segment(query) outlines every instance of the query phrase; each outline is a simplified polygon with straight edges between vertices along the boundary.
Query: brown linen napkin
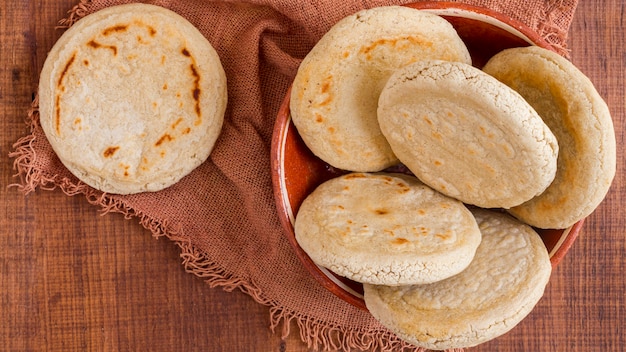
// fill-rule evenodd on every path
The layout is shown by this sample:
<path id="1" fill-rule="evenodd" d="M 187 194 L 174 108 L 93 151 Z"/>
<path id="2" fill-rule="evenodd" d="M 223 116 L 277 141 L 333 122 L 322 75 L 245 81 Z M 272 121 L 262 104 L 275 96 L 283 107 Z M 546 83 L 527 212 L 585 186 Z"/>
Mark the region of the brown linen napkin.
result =
<path id="1" fill-rule="evenodd" d="M 337 350 L 401 350 L 410 348 L 378 323 L 367 313 L 344 302 L 322 288 L 304 269 L 292 251 L 283 233 L 274 203 L 271 178 L 270 147 L 273 127 L 278 108 L 295 74 L 300 61 L 320 37 L 338 20 L 361 9 L 410 2 L 405 0 L 321 0 L 313 1 L 285 0 L 258 0 L 213 2 L 200 0 L 147 1 L 174 10 L 192 22 L 209 40 L 219 53 L 227 75 L 229 101 L 222 133 L 208 161 L 178 183 L 160 192 L 123 196 L 104 194 L 87 186 L 73 177 L 57 158 L 41 130 L 35 101 L 27 120 L 33 132 L 16 142 L 11 156 L 20 177 L 19 188 L 26 194 L 36 189 L 59 189 L 69 195 L 83 194 L 92 204 L 102 207 L 105 212 L 120 212 L 137 219 L 156 236 L 165 236 L 180 245 L 183 264 L 187 271 L 204 278 L 211 287 L 219 286 L 227 290 L 241 289 L 258 302 L 270 307 L 272 330 L 282 324 L 282 336 L 288 335 L 290 322 L 295 321 L 300 329 L 300 336 L 310 347 Z M 466 0 L 465 3 L 487 7 L 504 13 L 527 24 L 565 54 L 565 40 L 578 0 Z M 82 0 L 60 24 L 68 26 L 88 14 L 108 6 L 129 2 L 121 0 Z"/>

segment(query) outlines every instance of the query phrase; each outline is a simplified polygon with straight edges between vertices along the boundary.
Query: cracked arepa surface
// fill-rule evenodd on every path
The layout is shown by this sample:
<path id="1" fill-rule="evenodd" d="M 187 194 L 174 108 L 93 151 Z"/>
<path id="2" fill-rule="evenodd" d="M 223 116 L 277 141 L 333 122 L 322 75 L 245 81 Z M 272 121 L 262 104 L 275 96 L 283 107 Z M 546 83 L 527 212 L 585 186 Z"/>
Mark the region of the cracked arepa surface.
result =
<path id="1" fill-rule="evenodd" d="M 558 149 L 557 140 L 538 114 L 520 95 L 504 84 L 478 69 L 464 63 L 435 60 L 425 60 L 397 70 L 388 80 L 380 95 L 378 109 L 378 119 L 382 132 L 389 142 L 394 153 L 420 180 L 438 191 L 467 203 L 486 208 L 509 208 L 520 204 L 543 192 L 554 179 Z"/>
<path id="2" fill-rule="evenodd" d="M 558 166 L 554 181 L 542 194 L 521 205 L 511 208 L 510 213 L 527 223 L 540 228 L 565 228 L 584 218 L 594 211 L 607 194 L 616 172 L 616 143 L 613 122 L 608 107 L 589 79 L 569 61 L 554 52 L 538 47 L 506 49 L 493 57 L 484 67 L 485 71 L 521 94 L 538 113 L 553 132 L 559 142 Z"/>
<path id="3" fill-rule="evenodd" d="M 471 347 L 499 336 L 510 330 L 530 313 L 543 294 L 551 273 L 551 265 L 547 251 L 539 235 L 531 228 L 506 213 L 476 208 L 472 210 L 482 234 L 482 240 L 470 265 L 458 275 L 432 284 L 402 286 L 364 285 L 364 297 L 366 305 L 373 316 L 401 338 L 420 347 L 436 350 Z"/>

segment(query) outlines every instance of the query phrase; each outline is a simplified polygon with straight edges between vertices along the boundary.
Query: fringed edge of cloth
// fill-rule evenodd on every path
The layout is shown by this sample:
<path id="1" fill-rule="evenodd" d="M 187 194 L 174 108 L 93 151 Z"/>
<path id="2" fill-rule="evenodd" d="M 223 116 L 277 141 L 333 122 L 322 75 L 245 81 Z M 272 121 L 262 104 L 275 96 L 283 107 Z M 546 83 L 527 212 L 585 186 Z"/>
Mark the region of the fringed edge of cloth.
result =
<path id="1" fill-rule="evenodd" d="M 282 323 L 281 338 L 284 339 L 290 334 L 292 322 L 298 326 L 301 340 L 310 348 L 315 350 L 332 351 L 374 350 L 379 351 L 408 351 L 422 352 L 426 350 L 414 346 L 400 339 L 389 331 L 383 330 L 358 330 L 346 328 L 318 320 L 303 313 L 295 312 L 281 306 L 279 302 L 267 298 L 253 282 L 235 276 L 205 256 L 180 229 L 176 229 L 128 206 L 121 200 L 113 196 L 96 190 L 81 182 L 76 183 L 69 178 L 56 175 L 48 175 L 32 166 L 36 156 L 31 144 L 34 140 L 34 134 L 19 139 L 13 146 L 14 150 L 9 156 L 14 159 L 14 166 L 20 179 L 20 183 L 11 185 L 26 195 L 40 188 L 46 190 L 58 189 L 68 196 L 84 195 L 89 203 L 100 207 L 103 215 L 110 213 L 121 213 L 127 219 L 137 218 L 140 224 L 152 233 L 155 238 L 166 237 L 177 245 L 181 250 L 180 255 L 185 271 L 203 279 L 211 288 L 220 287 L 229 293 L 237 289 L 253 298 L 257 302 L 269 307 L 271 332 L 275 332 Z M 27 121 L 32 129 L 36 127 L 39 115 L 36 97 L 29 112 Z"/>
<path id="2" fill-rule="evenodd" d="M 570 51 L 567 46 L 567 41 L 569 32 L 568 30 L 564 30 L 558 25 L 557 21 L 565 21 L 570 25 L 577 6 L 577 2 L 570 0 L 550 0 L 547 7 L 539 12 L 539 19 L 536 30 L 542 38 L 554 48 L 557 53 L 569 59 L 570 55 Z M 563 13 L 570 13 L 569 17 L 562 18 L 558 16 Z M 567 27 L 569 30 L 569 25 Z"/>

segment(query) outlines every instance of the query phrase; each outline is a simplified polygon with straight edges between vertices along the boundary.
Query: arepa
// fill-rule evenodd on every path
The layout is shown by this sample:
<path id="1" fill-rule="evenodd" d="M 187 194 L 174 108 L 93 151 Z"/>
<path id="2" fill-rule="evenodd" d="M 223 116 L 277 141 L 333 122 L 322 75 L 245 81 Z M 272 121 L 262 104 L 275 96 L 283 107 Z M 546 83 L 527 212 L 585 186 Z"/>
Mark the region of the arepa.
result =
<path id="1" fill-rule="evenodd" d="M 401 174 L 383 174 L 352 173 L 326 181 L 314 190 L 301 204 L 295 220 L 295 235 L 298 243 L 314 262 L 354 281 L 390 285 L 399 285 L 434 282 L 454 275 L 466 268 L 473 258 L 481 237 L 477 224 L 471 213 L 461 202 L 447 197 L 431 189 L 412 176 Z"/>
<path id="2" fill-rule="evenodd" d="M 471 347 L 500 336 L 513 328 L 532 311 L 543 295 L 551 273 L 551 265 L 546 248 L 538 234 L 529 226 L 504 213 L 476 208 L 472 210 L 482 234 L 482 241 L 471 264 L 461 273 L 452 277 L 432 284 L 401 286 L 364 285 L 364 298 L 367 308 L 378 321 L 406 341 L 427 349 L 438 350 Z"/>
<path id="3" fill-rule="evenodd" d="M 226 78 L 217 53 L 204 36 L 188 21 L 174 12 L 157 6 L 137 3 L 110 7 L 91 14 L 78 21 L 62 35 L 49 53 L 40 75 L 39 98 L 40 122 L 47 138 L 61 161 L 74 175 L 87 184 L 105 192 L 125 194 L 147 191 L 158 191 L 175 183 L 207 159 L 220 133 L 227 101 Z"/>
<path id="4" fill-rule="evenodd" d="M 494 56 L 484 67 L 485 71 L 521 94 L 539 114 L 555 135 L 559 143 L 558 166 L 554 182 L 542 194 L 523 204 L 510 209 L 510 213 L 527 223 L 540 228 L 565 228 L 584 218 L 594 211 L 607 194 L 616 172 L 616 144 L 614 128 L 609 109 L 591 81 L 569 61 L 557 54 L 544 48 L 531 46 L 523 48 L 508 49 Z"/>
<path id="5" fill-rule="evenodd" d="M 304 142 L 313 153 L 327 163 L 339 169 L 364 172 L 380 171 L 397 163 L 397 159 L 380 131 L 376 118 L 378 96 L 386 80 L 394 70 L 416 61 L 431 59 L 470 62 L 469 52 L 451 24 L 439 16 L 411 8 L 396 6 L 387 6 L 364 10 L 340 20 L 325 34 L 306 56 L 300 65 L 291 90 L 290 109 L 292 120 Z"/>
<path id="6" fill-rule="evenodd" d="M 431 187 L 449 196 L 470 204 L 486 208 L 509 208 L 520 204 L 543 192 L 555 177 L 558 144 L 554 135 L 531 106 L 517 93 L 499 81 L 476 68 L 463 63 L 437 60 L 425 60 L 401 68 L 390 77 L 382 91 L 379 99 L 378 118 L 382 132 L 389 142 L 395 155 L 422 181 Z"/>

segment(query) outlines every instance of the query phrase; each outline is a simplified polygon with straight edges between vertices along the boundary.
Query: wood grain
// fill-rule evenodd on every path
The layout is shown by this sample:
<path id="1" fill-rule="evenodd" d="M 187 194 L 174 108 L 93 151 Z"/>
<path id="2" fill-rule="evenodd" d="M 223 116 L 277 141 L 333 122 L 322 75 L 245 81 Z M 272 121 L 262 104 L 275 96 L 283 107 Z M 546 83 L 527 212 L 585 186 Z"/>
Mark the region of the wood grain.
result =
<path id="1" fill-rule="evenodd" d="M 163 238 L 156 239 L 136 222 L 117 214 L 102 215 L 82 197 L 66 197 L 59 191 L 40 190 L 25 197 L 9 184 L 17 182 L 9 155 L 13 143 L 28 132 L 24 119 L 34 93 L 45 55 L 62 32 L 53 28 L 77 0 L 3 1 L 0 7 L 0 82 L 1 140 L 0 291 L 0 350 L 13 351 L 297 351 L 309 350 L 300 340 L 296 326 L 285 341 L 269 330 L 269 309 L 256 303 L 243 293 L 211 288 L 200 279 L 184 272 L 176 245 Z M 582 234 L 564 260 L 556 269 L 543 299 L 529 317 L 509 333 L 471 351 L 621 351 L 626 345 L 626 338 L 621 329 L 626 325 L 626 259 L 626 231 L 624 203 L 624 128 L 625 110 L 624 87 L 625 72 L 624 5 L 620 0 L 583 1 L 579 5 L 569 36 L 572 61 L 594 82 L 612 111 L 618 142 L 618 175 L 606 200 L 587 221 Z"/>

